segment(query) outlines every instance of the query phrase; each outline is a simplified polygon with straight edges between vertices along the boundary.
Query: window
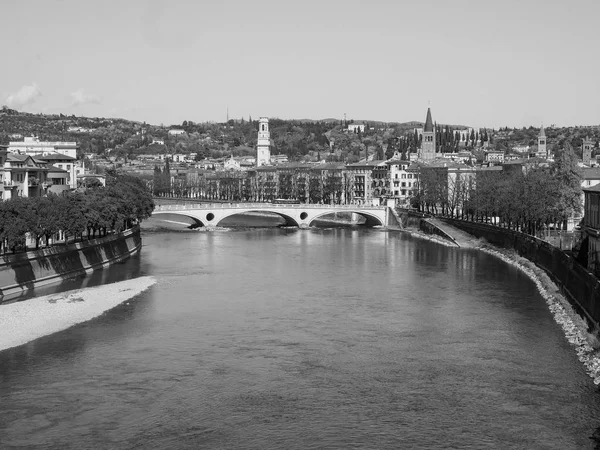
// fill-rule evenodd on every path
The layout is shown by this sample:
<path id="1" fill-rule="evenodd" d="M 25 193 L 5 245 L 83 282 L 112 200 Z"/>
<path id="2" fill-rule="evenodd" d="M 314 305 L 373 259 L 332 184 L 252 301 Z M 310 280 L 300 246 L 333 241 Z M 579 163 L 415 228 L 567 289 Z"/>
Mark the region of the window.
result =
<path id="1" fill-rule="evenodd" d="M 404 179 L 406 179 L 406 174 L 402 174 L 401 178 Z"/>
<path id="2" fill-rule="evenodd" d="M 70 170 L 71 169 L 71 165 L 69 164 L 67 164 L 66 167 L 67 170 Z"/>
<path id="3" fill-rule="evenodd" d="M 402 182 L 401 185 L 402 187 L 406 187 L 406 183 L 404 182 Z"/>
<path id="4" fill-rule="evenodd" d="M 395 179 L 398 179 L 398 173 L 395 174 Z"/>

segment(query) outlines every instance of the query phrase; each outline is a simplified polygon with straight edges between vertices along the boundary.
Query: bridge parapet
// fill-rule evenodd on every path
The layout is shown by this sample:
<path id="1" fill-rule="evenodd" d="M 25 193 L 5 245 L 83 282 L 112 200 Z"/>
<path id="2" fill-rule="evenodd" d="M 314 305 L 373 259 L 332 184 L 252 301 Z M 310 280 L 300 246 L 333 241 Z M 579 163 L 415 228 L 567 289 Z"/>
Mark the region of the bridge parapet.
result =
<path id="1" fill-rule="evenodd" d="M 384 211 L 388 208 L 384 206 L 352 205 L 336 205 L 314 204 L 284 204 L 262 203 L 204 203 L 192 204 L 188 203 L 179 205 L 156 205 L 155 211 L 199 210 L 230 209 L 241 209 L 248 210 L 249 208 L 256 209 L 311 209 L 317 209 L 332 210 L 332 212 L 341 211 L 346 211 L 350 212 L 359 211 Z"/>

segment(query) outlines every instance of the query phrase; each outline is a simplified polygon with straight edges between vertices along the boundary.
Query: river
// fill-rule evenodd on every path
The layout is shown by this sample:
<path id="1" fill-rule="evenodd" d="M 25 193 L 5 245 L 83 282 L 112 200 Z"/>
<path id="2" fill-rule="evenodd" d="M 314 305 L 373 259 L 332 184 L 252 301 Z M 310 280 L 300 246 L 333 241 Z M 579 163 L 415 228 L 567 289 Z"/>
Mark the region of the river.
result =
<path id="1" fill-rule="evenodd" d="M 279 449 L 363 448 L 368 449 L 567 449 L 594 448 L 589 437 L 600 423 L 600 402 L 596 389 L 532 281 L 514 267 L 480 251 L 450 248 L 401 233 L 359 228 L 297 230 L 260 228 L 210 231 L 145 231 L 140 254 L 87 280 L 69 283 L 70 288 L 150 275 L 158 280 L 149 290 L 92 321 L 0 353 L 0 448 Z"/>

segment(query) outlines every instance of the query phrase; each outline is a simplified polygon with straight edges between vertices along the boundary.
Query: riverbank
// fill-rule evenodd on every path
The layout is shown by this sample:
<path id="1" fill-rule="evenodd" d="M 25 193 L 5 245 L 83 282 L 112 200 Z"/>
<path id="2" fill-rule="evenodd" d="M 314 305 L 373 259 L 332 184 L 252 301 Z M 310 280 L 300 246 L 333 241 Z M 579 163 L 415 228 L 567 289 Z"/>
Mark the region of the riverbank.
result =
<path id="1" fill-rule="evenodd" d="M 495 256 L 516 267 L 526 274 L 536 285 L 540 293 L 546 302 L 554 319 L 562 329 L 569 343 L 574 346 L 579 360 L 585 367 L 588 374 L 593 380 L 595 385 L 600 385 L 600 342 L 595 334 L 589 332 L 587 323 L 579 314 L 544 270 L 528 259 L 520 256 L 516 251 L 501 248 L 488 243 L 485 239 L 473 237 L 472 239 L 461 239 L 461 248 L 474 248 Z M 428 235 L 419 230 L 406 229 L 412 236 L 436 242 L 440 244 L 452 247 L 457 247 L 454 243 L 435 235 Z M 449 226 L 458 233 L 465 233 L 446 224 L 444 228 L 448 232 Z"/>
<path id="2" fill-rule="evenodd" d="M 153 285 L 157 281 L 152 277 L 147 276 L 96 287 L 70 291 L 30 299 L 23 301 L 0 305 L 0 351 L 21 345 L 41 337 L 61 331 L 81 323 L 86 322 L 127 301 L 138 295 Z"/>
<path id="3" fill-rule="evenodd" d="M 588 331 L 587 323 L 575 310 L 557 286 L 550 278 L 545 271 L 527 259 L 520 256 L 513 250 L 502 249 L 486 243 L 481 242 L 476 248 L 499 258 L 523 271 L 536 285 L 540 293 L 545 300 L 555 320 L 561 327 L 569 343 L 574 346 L 579 360 L 585 367 L 588 374 L 593 380 L 596 385 L 600 385 L 600 342 L 596 336 Z"/>
<path id="4" fill-rule="evenodd" d="M 38 287 L 61 282 L 68 279 L 83 276 L 128 258 L 141 248 L 140 226 L 136 226 L 123 232 L 99 238 L 62 245 L 53 246 L 21 253 L 3 255 L 0 265 L 0 303 L 14 299 Z"/>

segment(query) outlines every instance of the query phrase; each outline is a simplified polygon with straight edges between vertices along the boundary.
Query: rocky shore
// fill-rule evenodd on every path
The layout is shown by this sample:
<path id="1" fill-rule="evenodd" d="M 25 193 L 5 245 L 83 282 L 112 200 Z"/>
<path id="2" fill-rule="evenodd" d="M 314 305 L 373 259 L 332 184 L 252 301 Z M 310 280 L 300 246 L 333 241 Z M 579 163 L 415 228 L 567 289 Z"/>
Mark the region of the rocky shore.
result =
<path id="1" fill-rule="evenodd" d="M 56 294 L 38 297 L 22 301 L 0 305 L 0 351 L 21 345 L 41 337 L 64 330 L 74 325 L 88 321 L 129 300 L 147 289 L 157 281 L 153 278 L 147 276 L 100 286 L 64 292 Z"/>

